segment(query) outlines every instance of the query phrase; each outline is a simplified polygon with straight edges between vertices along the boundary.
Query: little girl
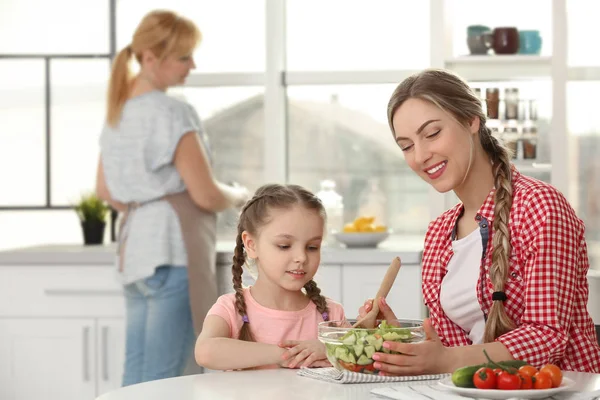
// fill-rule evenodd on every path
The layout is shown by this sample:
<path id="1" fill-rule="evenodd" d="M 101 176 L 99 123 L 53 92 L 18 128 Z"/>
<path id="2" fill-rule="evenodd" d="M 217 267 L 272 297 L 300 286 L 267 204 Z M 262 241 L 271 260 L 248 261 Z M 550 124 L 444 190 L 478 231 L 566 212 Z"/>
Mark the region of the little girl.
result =
<path id="1" fill-rule="evenodd" d="M 279 366 L 288 368 L 329 366 L 326 357 L 325 346 L 317 340 L 318 323 L 329 320 L 345 320 L 344 312 L 341 305 L 323 296 L 313 279 L 320 262 L 320 249 L 323 237 L 326 217 L 324 208 L 319 199 L 309 191 L 297 185 L 270 184 L 259 188 L 252 199 L 245 204 L 240 216 L 232 269 L 235 293 L 221 295 L 207 315 L 195 347 L 195 357 L 198 364 L 209 369 L 226 370 Z M 252 259 L 256 263 L 258 274 L 254 285 L 248 288 L 242 288 L 242 266 Z"/>

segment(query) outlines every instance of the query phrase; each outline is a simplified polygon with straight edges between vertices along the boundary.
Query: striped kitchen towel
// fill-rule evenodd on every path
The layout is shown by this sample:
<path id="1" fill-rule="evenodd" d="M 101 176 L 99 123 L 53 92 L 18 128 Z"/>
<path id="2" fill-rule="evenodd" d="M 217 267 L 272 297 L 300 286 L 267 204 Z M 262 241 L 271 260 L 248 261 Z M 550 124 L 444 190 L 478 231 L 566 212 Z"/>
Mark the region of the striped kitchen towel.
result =
<path id="1" fill-rule="evenodd" d="M 401 382 L 412 381 L 434 380 L 438 380 L 449 375 L 450 374 L 436 374 L 412 376 L 384 376 L 369 374 L 365 374 L 348 371 L 340 371 L 332 367 L 327 368 L 302 368 L 296 373 L 300 376 L 312 378 L 334 383 L 348 384 L 359 383 Z"/>

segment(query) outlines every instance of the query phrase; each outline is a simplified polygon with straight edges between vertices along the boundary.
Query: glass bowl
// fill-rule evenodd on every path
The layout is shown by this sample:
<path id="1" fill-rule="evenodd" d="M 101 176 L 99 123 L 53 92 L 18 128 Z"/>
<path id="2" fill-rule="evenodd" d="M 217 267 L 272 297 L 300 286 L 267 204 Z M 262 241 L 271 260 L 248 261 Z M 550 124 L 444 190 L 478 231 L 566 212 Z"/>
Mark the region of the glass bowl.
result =
<path id="1" fill-rule="evenodd" d="M 336 368 L 341 371 L 346 370 L 354 372 L 370 374 L 376 374 L 380 371 L 374 368 L 372 355 L 376 352 L 399 354 L 382 346 L 384 341 L 389 341 L 407 343 L 415 343 L 425 341 L 425 335 L 422 321 L 401 319 L 387 321 L 378 319 L 374 329 L 352 328 L 356 320 L 349 319 L 341 321 L 326 321 L 318 324 L 318 339 L 326 345 L 328 361 Z"/>

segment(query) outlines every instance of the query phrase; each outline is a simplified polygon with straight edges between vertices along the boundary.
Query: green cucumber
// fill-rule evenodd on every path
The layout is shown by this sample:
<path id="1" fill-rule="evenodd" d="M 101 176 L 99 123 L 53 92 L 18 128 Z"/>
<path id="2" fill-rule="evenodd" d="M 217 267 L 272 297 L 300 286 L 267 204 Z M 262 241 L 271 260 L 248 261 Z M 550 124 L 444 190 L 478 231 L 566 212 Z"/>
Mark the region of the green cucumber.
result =
<path id="1" fill-rule="evenodd" d="M 478 365 L 462 367 L 454 371 L 452 375 L 452 381 L 455 386 L 459 387 L 470 388 L 474 388 L 473 377 L 476 371 L 480 368 L 484 367 L 488 367 L 493 369 L 497 368 L 489 363 L 488 363 Z M 495 363 L 505 367 L 512 367 L 517 369 L 528 364 L 524 361 L 520 360 L 509 360 Z"/>
<path id="2" fill-rule="evenodd" d="M 375 347 L 371 345 L 368 345 L 364 347 L 364 350 L 365 354 L 368 358 L 372 358 L 373 354 L 376 352 Z"/>
<path id="3" fill-rule="evenodd" d="M 346 345 L 352 345 L 356 343 L 356 336 L 353 334 L 348 336 L 343 339 L 342 338 L 342 343 Z"/>
<path id="4" fill-rule="evenodd" d="M 369 365 L 373 363 L 373 360 L 370 358 L 364 355 L 361 355 L 357 361 L 357 364 L 360 365 Z"/>
<path id="5" fill-rule="evenodd" d="M 354 347 L 353 348 L 354 352 L 357 357 L 361 356 L 362 352 L 363 354 L 364 345 L 362 344 L 356 344 L 352 346 Z"/>

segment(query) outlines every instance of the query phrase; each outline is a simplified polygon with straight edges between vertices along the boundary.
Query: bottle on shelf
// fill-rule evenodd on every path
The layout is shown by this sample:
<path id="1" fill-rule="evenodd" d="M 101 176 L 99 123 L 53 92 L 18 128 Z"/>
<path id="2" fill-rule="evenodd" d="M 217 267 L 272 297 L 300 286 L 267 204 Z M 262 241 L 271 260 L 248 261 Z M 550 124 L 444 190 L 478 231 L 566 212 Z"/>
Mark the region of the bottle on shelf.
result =
<path id="1" fill-rule="evenodd" d="M 315 194 L 322 202 L 327 214 L 327 219 L 325 239 L 324 241 L 328 244 L 334 244 L 335 240 L 333 233 L 341 230 L 343 226 L 343 212 L 344 214 L 343 197 L 335 191 L 336 185 L 335 181 L 331 180 L 324 180 L 320 182 L 320 191 Z"/>
<path id="2" fill-rule="evenodd" d="M 527 121 L 523 127 L 523 137 L 522 141 L 523 145 L 523 159 L 530 160 L 535 160 L 537 157 L 537 128 L 535 124 L 531 121 Z"/>
<path id="3" fill-rule="evenodd" d="M 487 88 L 486 91 L 486 99 L 487 117 L 490 119 L 499 119 L 499 88 Z"/>
<path id="4" fill-rule="evenodd" d="M 517 120 L 519 115 L 519 90 L 516 88 L 505 88 L 505 99 L 504 97 L 505 104 L 505 120 Z"/>
<path id="5" fill-rule="evenodd" d="M 387 200 L 386 196 L 381 189 L 379 185 L 379 179 L 375 178 L 368 183 L 366 187 L 359 195 L 359 207 L 358 216 L 370 216 L 375 217 L 373 224 L 376 225 L 387 225 L 386 216 L 386 204 Z"/>

